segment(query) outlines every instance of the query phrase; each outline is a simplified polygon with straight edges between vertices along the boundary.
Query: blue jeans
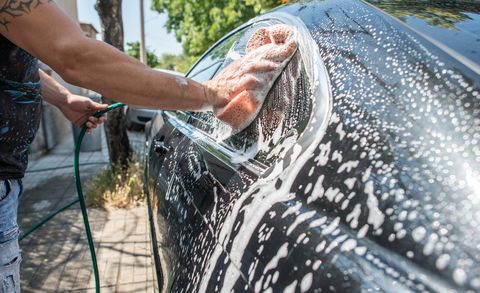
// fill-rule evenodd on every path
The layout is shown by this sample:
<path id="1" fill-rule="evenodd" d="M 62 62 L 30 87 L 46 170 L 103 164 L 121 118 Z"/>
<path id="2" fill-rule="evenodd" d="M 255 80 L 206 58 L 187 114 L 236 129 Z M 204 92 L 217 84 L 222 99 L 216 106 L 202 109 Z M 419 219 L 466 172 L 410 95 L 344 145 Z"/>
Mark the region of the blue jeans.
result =
<path id="1" fill-rule="evenodd" d="M 0 293 L 20 293 L 20 265 L 21 259 L 18 241 L 19 231 L 17 223 L 17 212 L 19 197 L 22 191 L 22 185 L 20 180 L 0 180 Z"/>

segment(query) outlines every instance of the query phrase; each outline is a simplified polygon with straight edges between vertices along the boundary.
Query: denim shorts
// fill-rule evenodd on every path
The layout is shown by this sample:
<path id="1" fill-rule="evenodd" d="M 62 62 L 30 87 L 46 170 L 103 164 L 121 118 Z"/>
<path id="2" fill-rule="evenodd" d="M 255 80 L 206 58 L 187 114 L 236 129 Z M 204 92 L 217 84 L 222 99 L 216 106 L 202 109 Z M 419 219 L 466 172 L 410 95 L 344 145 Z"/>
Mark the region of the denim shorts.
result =
<path id="1" fill-rule="evenodd" d="M 22 189 L 22 184 L 20 180 L 0 180 L 0 293 L 20 293 L 20 265 L 21 259 L 18 241 L 19 231 L 17 223 L 17 211 L 19 199 Z"/>

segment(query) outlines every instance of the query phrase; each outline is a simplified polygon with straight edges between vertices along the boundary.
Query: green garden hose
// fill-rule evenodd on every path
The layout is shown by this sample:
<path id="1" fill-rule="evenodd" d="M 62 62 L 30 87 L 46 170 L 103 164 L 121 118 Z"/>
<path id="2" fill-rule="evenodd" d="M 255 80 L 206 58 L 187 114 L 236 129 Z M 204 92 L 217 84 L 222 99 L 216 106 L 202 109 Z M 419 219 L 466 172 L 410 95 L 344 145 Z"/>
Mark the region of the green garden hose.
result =
<path id="1" fill-rule="evenodd" d="M 42 226 L 47 222 L 63 211 L 69 208 L 78 202 L 80 203 L 84 225 L 89 247 L 94 275 L 96 292 L 100 293 L 100 285 L 99 274 L 95 250 L 92 234 L 90 228 L 85 200 L 81 183 L 79 166 L 80 168 L 79 159 L 80 147 L 86 132 L 87 128 L 83 127 L 80 133 L 75 147 L 74 158 L 74 171 L 78 198 L 69 203 L 63 207 L 55 211 L 43 218 L 32 227 L 20 235 L 19 240 L 20 241 Z M 110 105 L 104 110 L 97 112 L 94 116 L 98 118 L 110 111 L 125 106 L 123 103 L 116 103 Z"/>

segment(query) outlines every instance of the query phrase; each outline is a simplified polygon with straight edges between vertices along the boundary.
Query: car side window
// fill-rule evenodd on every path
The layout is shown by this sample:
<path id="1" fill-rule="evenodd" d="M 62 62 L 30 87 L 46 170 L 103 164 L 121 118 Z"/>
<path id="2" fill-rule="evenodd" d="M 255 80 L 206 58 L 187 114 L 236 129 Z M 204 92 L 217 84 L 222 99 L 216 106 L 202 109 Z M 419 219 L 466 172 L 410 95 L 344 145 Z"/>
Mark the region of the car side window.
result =
<path id="1" fill-rule="evenodd" d="M 216 46 L 199 61 L 195 65 L 187 74 L 187 77 L 192 79 L 198 82 L 203 82 L 211 79 L 222 65 L 224 62 L 228 52 L 232 45 L 236 41 L 243 35 L 243 30 L 240 30 L 232 35 L 221 43 Z"/>
<path id="2" fill-rule="evenodd" d="M 244 130 L 235 134 L 231 134 L 231 128 L 216 118 L 212 112 L 200 112 L 192 114 L 192 124 L 212 137 L 218 142 L 240 153 L 253 154 L 254 159 L 269 167 L 281 152 L 278 147 L 285 139 L 296 139 L 303 130 L 309 117 L 311 108 L 310 91 L 310 84 L 305 71 L 300 53 L 297 52 L 272 87 L 257 118 Z M 215 71 L 211 78 L 236 59 L 244 55 L 247 43 L 251 36 L 257 29 L 279 23 L 270 21 L 263 21 L 254 24 L 237 33 L 218 46 L 220 50 L 212 50 L 211 54 L 219 54 L 204 59 L 211 65 L 214 58 L 222 63 L 215 63 Z M 201 71 L 196 68 L 191 72 L 196 74 Z M 202 69 L 209 66 L 201 66 Z"/>

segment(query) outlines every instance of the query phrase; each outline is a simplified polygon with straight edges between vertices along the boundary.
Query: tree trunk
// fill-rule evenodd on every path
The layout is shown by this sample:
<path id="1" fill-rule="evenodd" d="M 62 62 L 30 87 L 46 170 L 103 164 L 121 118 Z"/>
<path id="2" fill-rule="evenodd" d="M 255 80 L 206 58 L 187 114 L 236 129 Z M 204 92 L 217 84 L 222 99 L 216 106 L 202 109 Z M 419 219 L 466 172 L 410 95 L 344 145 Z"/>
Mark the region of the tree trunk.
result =
<path id="1" fill-rule="evenodd" d="M 122 171 L 126 171 L 131 154 L 132 153 L 129 142 L 126 129 L 124 111 L 120 110 L 115 110 L 108 113 L 108 118 L 106 122 L 106 135 L 110 158 L 110 164 L 113 171 L 117 171 L 117 167 L 121 167 Z M 122 13 L 122 0 L 97 0 L 95 7 L 101 20 L 103 40 L 123 52 L 124 50 L 124 39 Z M 101 96 L 104 103 L 112 104 L 114 101 L 106 97 Z"/>

